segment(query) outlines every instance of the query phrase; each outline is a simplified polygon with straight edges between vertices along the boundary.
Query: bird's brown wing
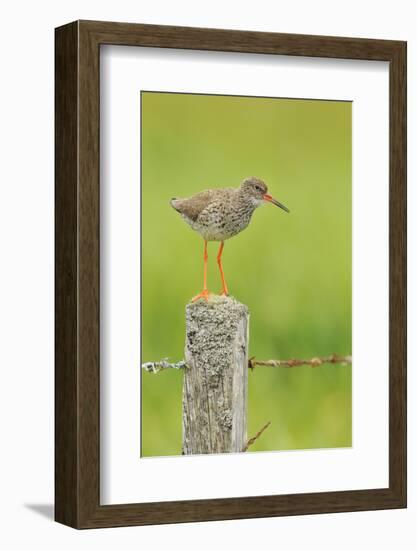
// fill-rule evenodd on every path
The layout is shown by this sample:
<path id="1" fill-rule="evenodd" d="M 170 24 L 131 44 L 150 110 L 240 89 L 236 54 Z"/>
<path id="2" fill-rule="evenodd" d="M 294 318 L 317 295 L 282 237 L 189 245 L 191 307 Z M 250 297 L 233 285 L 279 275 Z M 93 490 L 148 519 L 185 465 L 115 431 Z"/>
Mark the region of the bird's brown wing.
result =
<path id="1" fill-rule="evenodd" d="M 174 209 L 191 220 L 196 221 L 200 213 L 212 202 L 217 199 L 217 195 L 216 190 L 207 190 L 199 193 L 189 198 L 179 199 L 172 199 L 171 204 Z"/>

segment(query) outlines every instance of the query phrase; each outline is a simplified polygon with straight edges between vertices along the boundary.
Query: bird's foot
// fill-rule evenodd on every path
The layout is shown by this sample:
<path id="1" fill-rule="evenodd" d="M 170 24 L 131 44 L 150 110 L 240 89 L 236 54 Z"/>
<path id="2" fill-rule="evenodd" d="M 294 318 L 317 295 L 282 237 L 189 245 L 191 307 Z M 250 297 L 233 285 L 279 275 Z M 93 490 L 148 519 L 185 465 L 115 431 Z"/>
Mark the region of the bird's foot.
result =
<path id="1" fill-rule="evenodd" d="M 227 289 L 223 289 L 223 290 L 220 294 L 220 296 L 227 297 L 229 296 L 228 290 Z"/>
<path id="2" fill-rule="evenodd" d="M 205 299 L 207 303 L 208 301 L 210 292 L 206 289 L 204 289 L 201 293 L 193 297 L 191 301 L 194 302 L 198 301 L 200 299 Z"/>

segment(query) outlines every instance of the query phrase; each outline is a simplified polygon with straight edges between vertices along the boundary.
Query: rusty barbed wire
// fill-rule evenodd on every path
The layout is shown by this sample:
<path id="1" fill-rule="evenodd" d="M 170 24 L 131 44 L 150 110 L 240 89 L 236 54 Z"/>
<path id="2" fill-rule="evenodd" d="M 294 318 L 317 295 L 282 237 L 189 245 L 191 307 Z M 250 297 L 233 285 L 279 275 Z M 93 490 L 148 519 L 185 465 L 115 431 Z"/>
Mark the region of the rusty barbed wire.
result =
<path id="1" fill-rule="evenodd" d="M 248 362 L 248 367 L 251 369 L 261 366 L 266 367 L 277 367 L 288 368 L 304 366 L 317 367 L 326 364 L 333 364 L 348 365 L 352 363 L 352 358 L 350 355 L 346 356 L 342 356 L 335 354 L 329 356 L 319 357 L 314 357 L 310 359 L 300 359 L 278 360 L 274 359 L 268 360 L 258 360 L 254 357 L 250 358 Z"/>
<path id="2" fill-rule="evenodd" d="M 271 421 L 269 421 L 251 438 L 248 440 L 245 446 L 242 450 L 242 452 L 246 452 L 248 450 L 249 446 L 256 442 L 256 441 L 269 426 L 271 423 Z"/>
<path id="3" fill-rule="evenodd" d="M 352 364 L 352 355 L 343 356 L 336 354 L 332 354 L 332 355 L 320 357 L 314 357 L 310 359 L 295 359 L 281 360 L 277 359 L 263 360 L 258 360 L 254 357 L 250 358 L 248 362 L 248 367 L 252 370 L 256 367 L 274 367 L 289 368 L 305 366 L 318 367 L 327 364 L 349 365 Z M 184 360 L 172 363 L 168 361 L 168 357 L 162 360 L 154 362 L 146 362 L 142 364 L 142 368 L 146 371 L 155 374 L 163 370 L 172 369 L 180 370 L 189 367 Z"/>

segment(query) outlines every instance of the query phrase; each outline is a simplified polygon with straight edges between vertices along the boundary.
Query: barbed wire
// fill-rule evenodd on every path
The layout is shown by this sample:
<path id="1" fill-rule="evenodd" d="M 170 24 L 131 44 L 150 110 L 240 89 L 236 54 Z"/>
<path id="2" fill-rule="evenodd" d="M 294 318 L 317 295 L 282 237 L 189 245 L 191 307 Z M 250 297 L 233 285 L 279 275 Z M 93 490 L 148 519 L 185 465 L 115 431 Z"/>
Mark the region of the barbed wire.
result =
<path id="1" fill-rule="evenodd" d="M 352 358 L 350 355 L 342 356 L 335 354 L 331 354 L 333 355 L 321 357 L 314 357 L 310 359 L 300 359 L 278 360 L 273 359 L 269 360 L 258 360 L 254 357 L 250 358 L 247 366 L 251 369 L 261 366 L 266 367 L 276 367 L 289 368 L 305 366 L 316 367 L 326 364 L 331 364 L 348 365 L 352 363 Z"/>
<path id="2" fill-rule="evenodd" d="M 314 357 L 310 359 L 295 359 L 281 360 L 277 359 L 263 360 L 258 360 L 254 357 L 250 358 L 248 362 L 248 367 L 252 370 L 256 367 L 274 367 L 289 368 L 305 366 L 318 367 L 326 364 L 341 365 L 348 365 L 352 364 L 352 359 L 351 355 L 342 356 L 337 354 L 332 354 L 332 355 L 320 357 Z M 148 362 L 142 363 L 142 368 L 147 372 L 155 374 L 163 370 L 170 369 L 180 370 L 181 369 L 190 368 L 184 360 L 173 363 L 169 362 L 167 357 L 160 361 Z"/>
<path id="3" fill-rule="evenodd" d="M 146 371 L 151 373 L 156 374 L 162 370 L 169 369 L 181 369 L 188 368 L 184 360 L 178 361 L 180 362 L 172 363 L 168 362 L 167 358 L 160 361 L 152 362 L 147 362 L 142 364 L 142 368 Z"/>
<path id="4" fill-rule="evenodd" d="M 245 446 L 242 450 L 242 452 L 246 452 L 248 450 L 249 446 L 256 442 L 256 441 L 269 426 L 271 423 L 270 421 L 262 427 L 253 437 L 248 440 Z"/>

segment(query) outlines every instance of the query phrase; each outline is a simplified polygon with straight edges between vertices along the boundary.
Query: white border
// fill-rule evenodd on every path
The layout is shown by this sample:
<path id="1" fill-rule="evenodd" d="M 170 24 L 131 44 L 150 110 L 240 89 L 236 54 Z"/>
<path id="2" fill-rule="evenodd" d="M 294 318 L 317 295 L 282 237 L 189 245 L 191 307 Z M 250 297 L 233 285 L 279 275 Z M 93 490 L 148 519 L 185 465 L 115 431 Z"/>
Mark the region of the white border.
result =
<path id="1" fill-rule="evenodd" d="M 213 52 L 198 52 L 117 46 L 101 46 L 101 204 L 100 208 L 101 238 L 101 319 L 101 408 L 101 504 L 246 496 L 388 487 L 388 128 L 388 63 L 379 62 L 319 59 Z M 139 390 L 140 278 L 139 101 L 139 90 L 147 90 L 283 97 L 352 100 L 353 104 L 353 399 L 353 449 L 255 453 L 232 455 L 139 459 L 140 394 Z"/>

